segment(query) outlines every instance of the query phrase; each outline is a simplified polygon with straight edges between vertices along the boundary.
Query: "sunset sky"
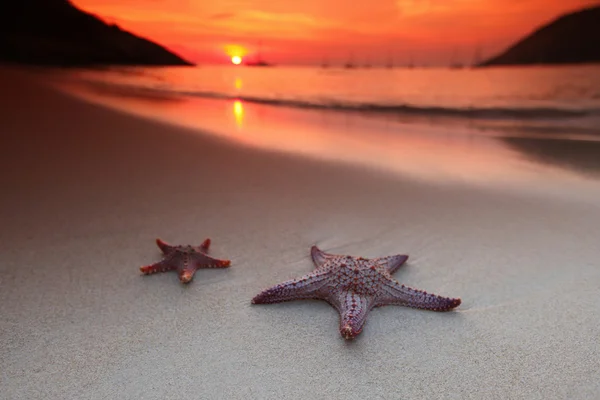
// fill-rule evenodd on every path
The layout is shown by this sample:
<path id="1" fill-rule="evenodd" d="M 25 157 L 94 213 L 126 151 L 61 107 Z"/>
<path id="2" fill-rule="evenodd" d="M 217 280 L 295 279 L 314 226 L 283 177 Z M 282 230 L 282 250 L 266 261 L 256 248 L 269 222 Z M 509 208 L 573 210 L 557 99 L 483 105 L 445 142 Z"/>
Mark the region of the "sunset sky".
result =
<path id="1" fill-rule="evenodd" d="M 345 63 L 350 57 L 357 63 L 383 64 L 392 56 L 396 64 L 407 63 L 412 59 L 416 65 L 448 65 L 451 61 L 471 63 L 479 47 L 484 58 L 493 55 L 538 26 L 566 12 L 592 5 L 599 5 L 599 0 L 356 0 L 304 0 L 298 1 L 262 0 L 73 0 L 75 5 L 125 29 L 154 40 L 192 61 L 200 63 L 229 63 L 231 55 L 245 55 L 248 59 L 254 57 L 261 41 L 261 54 L 266 60 L 279 64 L 303 64 L 320 63 L 325 59 L 331 63 Z"/>

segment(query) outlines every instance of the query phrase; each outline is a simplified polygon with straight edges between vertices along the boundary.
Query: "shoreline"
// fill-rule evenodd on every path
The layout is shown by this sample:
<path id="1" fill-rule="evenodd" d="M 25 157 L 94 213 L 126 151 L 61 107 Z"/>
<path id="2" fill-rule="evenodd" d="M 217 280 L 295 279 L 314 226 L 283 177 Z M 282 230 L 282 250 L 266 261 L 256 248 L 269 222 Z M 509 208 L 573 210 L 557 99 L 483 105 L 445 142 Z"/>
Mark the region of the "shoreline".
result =
<path id="1" fill-rule="evenodd" d="M 0 103 L 5 114 L 0 122 L 5 142 L 0 151 L 1 183 L 7 194 L 0 198 L 1 240 L 0 360 L 5 392 L 10 398 L 187 398 L 204 397 L 255 398 L 468 397 L 474 394 L 487 398 L 589 398 L 600 392 L 595 373 L 600 354 L 596 342 L 600 296 L 597 239 L 600 235 L 600 207 L 577 197 L 569 200 L 450 182 L 438 184 L 368 168 L 236 145 L 232 141 L 106 109 L 44 88 L 23 75 L 6 73 Z M 299 301 L 267 306 L 250 306 L 250 299 L 266 287 L 313 270 L 308 251 L 313 243 L 328 252 L 374 257 L 402 253 L 410 254 L 409 261 L 393 277 L 407 285 L 464 300 L 456 312 L 442 314 L 392 306 L 373 310 L 361 335 L 350 344 L 340 338 L 336 311 L 322 301 Z M 182 287 L 174 273 L 140 277 L 138 266 L 159 260 L 156 236 L 176 245 L 212 238 L 212 255 L 233 260 L 228 270 L 199 270 L 192 284 Z"/>
<path id="2" fill-rule="evenodd" d="M 594 161 L 596 154 L 600 157 L 600 142 L 573 133 L 564 138 L 553 131 L 545 136 L 525 134 L 521 132 L 501 129 L 496 131 L 469 124 L 433 124 L 411 121 L 372 118 L 361 114 L 295 109 L 227 100 L 129 95 L 107 91 L 98 92 L 82 83 L 67 79 L 55 83 L 55 87 L 70 96 L 124 113 L 194 131 L 198 134 L 226 139 L 229 143 L 263 151 L 373 171 L 436 186 L 445 185 L 464 185 L 490 191 L 512 192 L 519 196 L 528 193 L 534 196 L 550 196 L 564 200 L 594 204 L 600 193 L 600 187 L 594 183 L 600 175 L 600 164 Z M 559 150 L 563 143 L 569 150 Z"/>

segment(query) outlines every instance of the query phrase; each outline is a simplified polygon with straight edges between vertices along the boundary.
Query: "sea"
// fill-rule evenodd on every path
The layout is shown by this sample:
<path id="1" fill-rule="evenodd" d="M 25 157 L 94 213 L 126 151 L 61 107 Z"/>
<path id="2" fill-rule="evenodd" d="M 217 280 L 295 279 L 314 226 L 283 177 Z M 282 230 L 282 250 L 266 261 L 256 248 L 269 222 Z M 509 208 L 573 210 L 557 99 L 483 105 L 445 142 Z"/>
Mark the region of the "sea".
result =
<path id="1" fill-rule="evenodd" d="M 597 133 L 600 129 L 600 65 L 586 66 L 478 68 L 366 68 L 359 69 L 295 67 L 231 67 L 209 66 L 162 68 L 119 68 L 79 71 L 78 78 L 92 84 L 123 93 L 145 95 L 183 96 L 192 98 L 238 100 L 243 102 L 293 108 L 362 113 L 381 118 L 422 118 L 432 122 L 436 119 L 476 120 L 492 122 L 496 125 L 503 120 L 538 131 L 545 126 L 552 130 L 564 126 L 571 133 Z"/>
<path id="2" fill-rule="evenodd" d="M 381 168 L 417 178 L 440 182 L 455 180 L 473 183 L 504 182 L 532 187 L 544 181 L 548 188 L 556 185 L 558 176 L 597 181 L 600 177 L 600 65 L 467 68 L 389 68 L 253 67 L 200 65 L 195 67 L 126 67 L 62 70 L 56 72 L 61 84 L 90 99 L 121 110 L 200 130 L 244 144 L 271 150 L 296 153 Z"/>

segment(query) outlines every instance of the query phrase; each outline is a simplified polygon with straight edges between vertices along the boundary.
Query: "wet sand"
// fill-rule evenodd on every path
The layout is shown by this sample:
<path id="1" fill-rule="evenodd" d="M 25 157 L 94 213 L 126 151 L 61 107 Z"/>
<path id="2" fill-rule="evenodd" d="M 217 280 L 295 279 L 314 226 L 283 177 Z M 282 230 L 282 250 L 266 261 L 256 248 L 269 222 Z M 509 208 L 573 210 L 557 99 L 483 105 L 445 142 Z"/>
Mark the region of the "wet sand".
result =
<path id="1" fill-rule="evenodd" d="M 118 112 L 65 95 L 36 82 L 41 77 L 3 69 L 0 95 L 2 144 L 0 148 L 0 221 L 0 363 L 2 394 L 7 399 L 67 398 L 90 399 L 113 398 L 177 399 L 188 398 L 528 398 L 593 398 L 598 396 L 600 297 L 600 206 L 585 196 L 554 196 L 553 192 L 508 190 L 452 180 L 442 183 L 380 168 L 241 144 L 227 137 Z M 323 301 L 301 301 L 265 306 L 250 305 L 250 299 L 264 288 L 313 270 L 308 248 L 315 243 L 325 251 L 373 257 L 401 253 L 410 254 L 409 262 L 394 275 L 402 283 L 442 295 L 462 298 L 463 303 L 455 312 L 439 313 L 392 306 L 373 310 L 361 335 L 349 343 L 339 336 L 337 312 Z M 180 285 L 175 273 L 141 276 L 138 267 L 159 260 L 156 236 L 174 244 L 200 243 L 207 237 L 212 238 L 212 256 L 232 259 L 231 269 L 199 271 L 191 285 Z M 590 180 L 589 194 L 597 189 Z"/>

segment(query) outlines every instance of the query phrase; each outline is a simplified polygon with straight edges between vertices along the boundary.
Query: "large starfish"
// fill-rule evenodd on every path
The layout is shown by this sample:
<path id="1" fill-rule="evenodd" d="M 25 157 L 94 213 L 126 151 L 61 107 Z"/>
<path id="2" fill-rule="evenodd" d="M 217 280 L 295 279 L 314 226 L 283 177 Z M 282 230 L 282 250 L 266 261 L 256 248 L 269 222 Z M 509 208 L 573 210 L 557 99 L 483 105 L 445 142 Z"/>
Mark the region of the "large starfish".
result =
<path id="1" fill-rule="evenodd" d="M 204 268 L 225 268 L 230 266 L 230 260 L 223 260 L 212 258 L 206 254 L 211 243 L 210 239 L 206 239 L 200 246 L 173 246 L 166 243 L 160 239 L 156 239 L 156 243 L 164 255 L 163 260 L 150 265 L 139 267 L 142 273 L 147 275 L 162 272 L 177 270 L 181 283 L 189 283 L 192 279 L 197 269 Z"/>
<path id="2" fill-rule="evenodd" d="M 448 298 L 410 288 L 397 282 L 390 276 L 409 258 L 405 254 L 371 259 L 341 255 L 328 254 L 313 246 L 311 250 L 311 256 L 317 268 L 311 273 L 297 279 L 287 281 L 265 290 L 253 298 L 252 304 L 274 303 L 300 299 L 321 299 L 331 304 L 340 313 L 340 333 L 346 339 L 352 339 L 362 332 L 369 311 L 375 307 L 387 305 L 399 305 L 436 311 L 448 311 L 461 304 L 461 299 Z"/>

